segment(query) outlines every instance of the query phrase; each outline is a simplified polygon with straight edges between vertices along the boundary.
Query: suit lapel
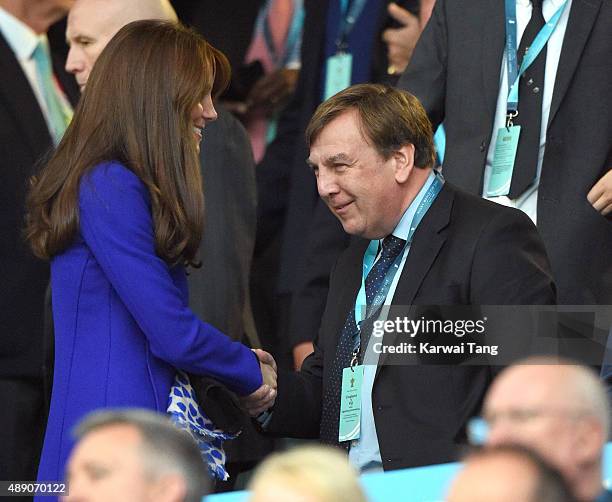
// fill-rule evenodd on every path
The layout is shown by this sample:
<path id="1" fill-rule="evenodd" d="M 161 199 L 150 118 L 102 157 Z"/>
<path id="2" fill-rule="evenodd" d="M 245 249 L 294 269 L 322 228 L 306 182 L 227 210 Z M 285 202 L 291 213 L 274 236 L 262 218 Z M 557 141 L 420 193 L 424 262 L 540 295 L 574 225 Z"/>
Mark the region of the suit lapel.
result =
<path id="1" fill-rule="evenodd" d="M 442 246 L 447 238 L 446 229 L 449 223 L 454 196 L 454 190 L 446 183 L 442 190 L 430 208 L 415 232 L 410 249 L 393 297 L 393 304 L 401 306 L 411 306 L 424 280 L 435 261 Z M 385 345 L 392 345 L 397 333 L 387 333 L 384 338 Z M 384 365 L 387 355 L 381 353 L 377 374 Z"/>
<path id="2" fill-rule="evenodd" d="M 446 184 L 416 230 L 394 297 L 401 300 L 401 305 L 411 305 L 423 281 L 433 264 L 441 247 L 446 239 L 446 234 L 443 230 L 448 226 L 454 195 L 453 189 Z"/>
<path id="3" fill-rule="evenodd" d="M 23 136 L 29 144 L 33 160 L 38 159 L 51 144 L 51 138 L 37 100 L 26 77 L 23 72 L 20 64 L 3 36 L 0 33 L 0 76 L 0 97 L 5 103 L 8 108 L 14 123 L 21 131 Z"/>
<path id="4" fill-rule="evenodd" d="M 483 72 L 483 83 L 485 104 L 489 115 L 486 123 L 492 123 L 495 115 L 496 104 L 499 91 L 500 75 L 500 71 L 505 41 L 505 25 L 504 2 L 499 0 L 488 0 L 487 17 L 484 21 L 482 28 L 482 54 L 483 62 L 482 66 Z M 475 55 L 465 55 L 465 57 L 472 57 Z M 503 27 L 500 32 L 500 26 Z"/>
<path id="5" fill-rule="evenodd" d="M 598 15 L 601 5 L 601 0 L 573 0 L 560 56 L 549 116 L 548 126 L 551 124 L 566 93 L 579 62 L 587 40 Z"/>
<path id="6" fill-rule="evenodd" d="M 330 324 L 334 339 L 333 347 L 337 347 L 340 335 L 347 317 L 348 313 L 354 306 L 361 282 L 362 277 L 361 272 L 363 261 L 363 256 L 370 241 L 362 239 L 359 239 L 352 243 L 347 253 L 351 253 L 346 258 L 346 266 L 339 266 L 334 273 L 343 279 L 338 293 L 337 302 L 333 307 L 333 317 Z"/>

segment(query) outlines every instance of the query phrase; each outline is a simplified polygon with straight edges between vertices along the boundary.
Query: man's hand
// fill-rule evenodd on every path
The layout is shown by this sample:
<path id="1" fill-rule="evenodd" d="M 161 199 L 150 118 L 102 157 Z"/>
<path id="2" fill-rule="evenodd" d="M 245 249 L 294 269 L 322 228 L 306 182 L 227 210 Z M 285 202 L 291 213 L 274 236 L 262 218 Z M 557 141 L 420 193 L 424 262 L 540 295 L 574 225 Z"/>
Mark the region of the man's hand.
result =
<path id="1" fill-rule="evenodd" d="M 296 86 L 299 70 L 283 68 L 270 73 L 259 79 L 252 88 L 247 98 L 246 103 L 249 111 L 257 108 L 264 110 L 267 116 L 271 116 L 276 112 L 281 110 L 293 94 Z"/>
<path id="2" fill-rule="evenodd" d="M 407 10 L 392 2 L 388 6 L 388 14 L 402 25 L 400 28 L 390 28 L 385 30 L 382 35 L 382 39 L 387 45 L 387 54 L 390 74 L 401 73 L 405 70 L 412 56 L 414 49 L 422 30 L 420 19 Z"/>
<path id="3" fill-rule="evenodd" d="M 594 208 L 604 216 L 606 216 L 612 213 L 612 168 L 600 179 L 594 185 L 587 195 L 587 198 Z"/>
<path id="4" fill-rule="evenodd" d="M 276 373 L 277 369 L 277 365 L 272 355 L 269 353 L 261 349 L 251 349 L 256 355 L 261 363 L 269 365 Z"/>
<path id="5" fill-rule="evenodd" d="M 309 355 L 314 351 L 314 347 L 312 342 L 302 342 L 294 347 L 293 350 L 294 366 L 297 372 L 300 370 L 304 360 Z"/>
<path id="6" fill-rule="evenodd" d="M 255 417 L 272 407 L 275 401 L 277 393 L 277 365 L 272 355 L 267 352 L 260 349 L 252 349 L 259 359 L 262 374 L 263 382 L 262 386 L 257 390 L 248 396 L 240 398 L 242 404 L 251 417 Z"/>

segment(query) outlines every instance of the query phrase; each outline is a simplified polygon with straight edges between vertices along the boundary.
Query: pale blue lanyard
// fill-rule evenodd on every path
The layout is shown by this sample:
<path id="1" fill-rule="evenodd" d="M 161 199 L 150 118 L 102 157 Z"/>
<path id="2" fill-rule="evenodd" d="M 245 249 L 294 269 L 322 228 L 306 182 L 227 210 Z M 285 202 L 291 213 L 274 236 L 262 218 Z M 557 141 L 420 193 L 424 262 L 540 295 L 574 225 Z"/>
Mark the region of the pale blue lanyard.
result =
<path id="1" fill-rule="evenodd" d="M 517 37 L 516 14 L 516 0 L 505 0 L 506 30 L 506 43 L 505 50 L 506 54 L 509 92 L 507 103 L 507 108 L 509 120 L 517 114 L 519 98 L 519 80 L 521 76 L 537 57 L 548 41 L 558 24 L 560 18 L 567 4 L 567 1 L 562 4 L 546 24 L 540 30 L 523 59 L 520 69 L 517 70 Z"/>
<path id="2" fill-rule="evenodd" d="M 384 303 L 404 255 L 406 247 L 410 245 L 414 234 L 420 222 L 440 192 L 444 184 L 444 179 L 441 174 L 436 173 L 435 178 L 421 201 L 412 219 L 405 245 L 392 264 L 386 274 L 380 289 L 370 305 L 367 305 L 365 286 L 365 280 L 373 265 L 378 251 L 380 240 L 375 240 L 371 241 L 366 250 L 363 260 L 363 266 L 361 286 L 355 304 L 355 322 L 359 329 L 361 323 L 362 322 L 375 314 Z M 355 350 L 354 357 L 358 353 L 360 346 L 360 338 L 358 329 L 355 342 Z M 366 305 L 366 315 L 362 318 L 361 313 L 362 305 Z"/>
<path id="3" fill-rule="evenodd" d="M 367 1 L 368 0 L 352 0 L 349 9 L 349 0 L 340 0 L 341 12 L 341 22 L 338 37 L 336 41 L 337 50 L 340 52 L 346 50 L 348 44 L 347 39 L 362 11 Z"/>

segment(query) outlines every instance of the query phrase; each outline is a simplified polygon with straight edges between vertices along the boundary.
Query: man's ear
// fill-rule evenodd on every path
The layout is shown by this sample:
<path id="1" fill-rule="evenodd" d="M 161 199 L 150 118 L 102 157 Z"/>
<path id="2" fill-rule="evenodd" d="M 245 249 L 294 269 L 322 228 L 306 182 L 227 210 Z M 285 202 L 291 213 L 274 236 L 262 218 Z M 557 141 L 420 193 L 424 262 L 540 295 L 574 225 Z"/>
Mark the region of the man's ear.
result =
<path id="1" fill-rule="evenodd" d="M 392 157 L 395 162 L 395 179 L 399 184 L 403 184 L 407 182 L 414 167 L 415 148 L 413 144 L 407 144 L 392 153 Z"/>
<path id="2" fill-rule="evenodd" d="M 575 433 L 576 441 L 574 445 L 574 452 L 577 462 L 591 463 L 595 459 L 600 457 L 601 453 L 601 449 L 606 440 L 603 426 L 600 421 L 592 417 L 585 417 L 576 424 Z"/>
<path id="3" fill-rule="evenodd" d="M 150 486 L 150 490 L 151 500 L 158 502 L 180 502 L 184 501 L 187 495 L 187 483 L 183 476 L 173 473 L 163 475 Z"/>

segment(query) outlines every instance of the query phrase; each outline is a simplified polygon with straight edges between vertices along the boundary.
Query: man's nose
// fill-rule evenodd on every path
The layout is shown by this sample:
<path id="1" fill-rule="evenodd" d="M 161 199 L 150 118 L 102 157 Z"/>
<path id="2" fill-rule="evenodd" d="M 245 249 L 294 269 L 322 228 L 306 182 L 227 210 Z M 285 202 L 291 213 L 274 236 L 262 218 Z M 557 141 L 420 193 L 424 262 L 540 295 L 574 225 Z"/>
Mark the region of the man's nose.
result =
<path id="1" fill-rule="evenodd" d="M 70 73 L 75 74 L 83 69 L 82 61 L 77 55 L 76 49 L 72 46 L 69 51 L 67 57 L 66 61 L 65 66 L 66 71 Z"/>
<path id="2" fill-rule="evenodd" d="M 328 170 L 320 168 L 318 172 L 317 179 L 317 187 L 320 197 L 325 198 L 330 196 L 339 192 L 339 189 L 335 175 Z"/>

